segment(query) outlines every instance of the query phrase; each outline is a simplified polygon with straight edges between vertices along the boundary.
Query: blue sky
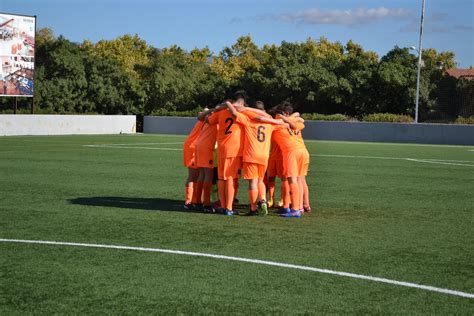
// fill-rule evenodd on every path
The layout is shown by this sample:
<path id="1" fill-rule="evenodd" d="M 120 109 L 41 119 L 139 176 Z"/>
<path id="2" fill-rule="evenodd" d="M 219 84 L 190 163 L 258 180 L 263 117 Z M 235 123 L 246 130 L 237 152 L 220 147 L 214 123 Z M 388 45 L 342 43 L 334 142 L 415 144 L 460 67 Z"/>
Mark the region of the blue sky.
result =
<path id="1" fill-rule="evenodd" d="M 360 44 L 366 49 L 375 51 L 382 56 L 396 45 L 403 47 L 416 46 L 418 42 L 418 28 L 421 9 L 421 0 L 401 0 L 397 1 L 377 0 L 350 1 L 346 0 L 319 1 L 293 0 L 251 0 L 229 1 L 207 0 L 198 1 L 182 0 L 151 1 L 144 0 L 0 0 L 0 12 L 36 15 L 38 27 L 51 26 L 57 35 L 61 34 L 72 41 L 81 42 L 86 39 L 96 42 L 101 39 L 111 39 L 124 34 L 137 34 L 155 47 L 165 47 L 176 44 L 186 49 L 208 46 L 215 54 L 224 47 L 232 45 L 239 36 L 250 34 L 258 46 L 286 41 L 303 41 L 310 37 L 317 39 L 321 36 L 344 43 L 351 39 Z M 474 65 L 474 0 L 426 0 L 426 13 L 424 47 L 432 47 L 439 51 L 448 50 L 455 52 L 459 68 Z"/>

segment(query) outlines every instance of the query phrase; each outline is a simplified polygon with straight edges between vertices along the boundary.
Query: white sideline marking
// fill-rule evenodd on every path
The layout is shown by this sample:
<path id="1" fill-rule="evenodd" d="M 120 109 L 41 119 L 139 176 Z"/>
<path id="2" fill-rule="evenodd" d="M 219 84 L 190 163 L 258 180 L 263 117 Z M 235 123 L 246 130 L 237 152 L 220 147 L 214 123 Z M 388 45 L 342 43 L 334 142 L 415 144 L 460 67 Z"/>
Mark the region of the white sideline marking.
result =
<path id="1" fill-rule="evenodd" d="M 150 147 L 130 146 L 126 146 L 106 145 L 83 145 L 84 147 L 95 148 L 108 148 L 127 149 L 137 149 L 156 150 L 167 150 L 178 151 L 182 151 L 182 149 L 180 148 L 168 148 L 162 147 L 158 148 L 154 147 Z"/>
<path id="2" fill-rule="evenodd" d="M 441 161 L 429 160 L 416 159 L 406 158 L 406 160 L 411 161 L 424 163 L 439 164 L 450 165 L 461 166 L 465 166 L 474 167 L 474 165 L 458 163 L 453 163 Z"/>
<path id="3" fill-rule="evenodd" d="M 392 157 L 374 156 L 347 155 L 327 154 L 312 154 L 309 156 L 322 157 L 349 158 L 370 159 L 391 160 L 395 160 L 410 161 L 415 162 L 437 164 L 448 165 L 463 166 L 474 167 L 474 164 L 465 164 L 468 163 L 474 163 L 474 161 L 458 160 L 444 160 L 440 159 L 420 158 Z M 143 147 L 138 145 L 150 144 L 158 145 L 163 144 L 183 144 L 179 142 L 174 143 L 147 143 L 125 144 L 97 144 L 83 145 L 84 147 L 95 148 L 106 148 L 129 149 L 135 149 L 158 150 L 162 150 L 181 151 L 181 148 L 152 147 Z M 139 146 L 127 146 L 129 145 L 137 145 Z"/>
<path id="4" fill-rule="evenodd" d="M 272 266 L 308 271 L 326 274 L 342 276 L 359 279 L 407 287 L 414 288 L 451 295 L 468 298 L 474 298 L 474 294 L 453 290 L 418 284 L 409 282 L 399 281 L 383 278 L 343 272 L 306 266 L 283 263 L 278 262 L 246 258 L 220 255 L 205 253 L 155 248 L 151 248 L 111 245 L 67 242 L 32 240 L 5 239 L 0 239 L 0 242 L 55 245 L 94 248 L 110 249 L 129 250 L 148 252 L 153 252 L 201 257 L 234 261 L 258 264 Z"/>
<path id="5" fill-rule="evenodd" d="M 343 155 L 318 154 L 312 154 L 309 156 L 322 157 L 348 158 L 372 159 L 389 160 L 396 160 L 409 161 L 426 163 L 439 164 L 449 165 L 466 166 L 474 167 L 474 163 L 474 161 L 456 160 L 449 160 L 435 159 L 423 158 L 415 159 L 417 158 L 395 157 L 391 157 L 369 156 Z M 463 163 L 473 163 L 473 164 L 465 164 Z"/>

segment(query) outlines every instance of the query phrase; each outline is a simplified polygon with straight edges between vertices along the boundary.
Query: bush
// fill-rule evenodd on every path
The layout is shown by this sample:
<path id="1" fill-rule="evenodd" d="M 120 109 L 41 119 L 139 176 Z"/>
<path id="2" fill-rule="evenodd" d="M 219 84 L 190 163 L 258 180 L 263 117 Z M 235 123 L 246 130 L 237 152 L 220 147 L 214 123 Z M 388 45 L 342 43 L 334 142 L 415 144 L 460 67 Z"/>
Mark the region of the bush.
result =
<path id="1" fill-rule="evenodd" d="M 414 121 L 412 117 L 407 115 L 403 115 L 388 113 L 372 113 L 374 114 L 369 114 L 363 115 L 361 120 L 363 121 L 370 122 L 394 122 L 411 123 Z"/>
<path id="2" fill-rule="evenodd" d="M 168 110 L 163 108 L 159 108 L 159 109 L 153 111 L 150 115 L 155 116 L 168 116 L 189 117 L 195 117 L 204 109 L 201 107 L 194 108 L 196 109 L 185 111 L 178 111 Z"/>
<path id="3" fill-rule="evenodd" d="M 304 113 L 300 116 L 306 120 L 310 120 L 329 121 L 347 121 L 351 120 L 351 118 L 343 114 L 332 114 L 328 115 L 316 113 Z"/>
<path id="4" fill-rule="evenodd" d="M 454 123 L 457 124 L 474 124 L 474 116 L 466 117 L 464 117 L 458 116 Z"/>

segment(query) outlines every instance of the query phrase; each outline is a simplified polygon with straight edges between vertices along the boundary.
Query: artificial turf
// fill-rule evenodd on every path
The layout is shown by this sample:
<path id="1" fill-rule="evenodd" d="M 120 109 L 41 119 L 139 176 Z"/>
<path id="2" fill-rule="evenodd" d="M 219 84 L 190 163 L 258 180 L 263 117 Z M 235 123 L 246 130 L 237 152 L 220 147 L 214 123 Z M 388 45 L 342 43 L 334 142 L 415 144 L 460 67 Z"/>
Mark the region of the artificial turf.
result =
<path id="1" fill-rule="evenodd" d="M 282 262 L 368 275 L 474 293 L 474 152 L 471 147 L 325 142 L 306 142 L 312 156 L 308 181 L 314 214 L 298 219 L 283 219 L 272 213 L 266 217 L 229 217 L 183 211 L 182 206 L 186 171 L 181 162 L 181 136 L 145 135 L 105 136 L 0 137 L 0 238 L 60 241 L 161 248 L 217 254 Z M 473 314 L 474 300 L 416 289 L 332 275 L 245 263 L 159 253 L 144 253 L 122 250 L 78 248 L 62 246 L 0 243 L 0 314 L 108 313 L 125 314 L 153 313 L 172 314 L 319 314 L 323 313 L 398 314 L 430 313 L 441 314 Z M 239 198 L 246 202 L 246 184 L 241 180 Z M 108 145 L 98 148 L 83 145 Z"/>

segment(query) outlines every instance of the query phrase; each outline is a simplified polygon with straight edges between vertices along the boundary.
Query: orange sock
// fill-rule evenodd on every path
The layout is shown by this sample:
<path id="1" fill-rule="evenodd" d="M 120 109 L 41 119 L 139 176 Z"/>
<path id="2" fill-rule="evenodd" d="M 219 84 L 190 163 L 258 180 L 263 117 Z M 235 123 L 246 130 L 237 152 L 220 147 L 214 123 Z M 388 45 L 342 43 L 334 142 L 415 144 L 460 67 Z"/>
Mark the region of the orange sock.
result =
<path id="1" fill-rule="evenodd" d="M 299 194 L 299 201 L 298 210 L 303 209 L 304 191 L 304 189 L 303 182 L 299 180 L 298 182 Z"/>
<path id="2" fill-rule="evenodd" d="M 233 209 L 233 202 L 235 190 L 234 189 L 234 180 L 232 179 L 227 179 L 229 180 L 225 180 L 225 191 L 226 209 L 231 210 Z"/>
<path id="3" fill-rule="evenodd" d="M 193 188 L 192 183 L 190 186 L 186 186 L 185 189 L 185 204 L 187 204 L 191 203 L 193 195 Z"/>
<path id="4" fill-rule="evenodd" d="M 257 205 L 258 193 L 259 195 L 258 189 L 249 189 L 248 192 L 249 200 L 250 204 L 250 208 L 252 211 L 256 211 L 257 209 Z"/>
<path id="5" fill-rule="evenodd" d="M 218 180 L 218 191 L 220 203 L 220 206 L 223 208 L 227 207 L 226 206 L 226 200 L 225 185 L 225 181 L 223 180 Z"/>
<path id="6" fill-rule="evenodd" d="M 299 187 L 297 182 L 289 184 L 290 189 L 291 207 L 292 209 L 297 210 L 300 204 L 299 200 L 300 196 Z"/>
<path id="7" fill-rule="evenodd" d="M 234 179 L 234 199 L 237 196 L 239 187 L 239 179 Z"/>
<path id="8" fill-rule="evenodd" d="M 283 207 L 285 208 L 289 208 L 291 200 L 290 195 L 290 190 L 289 186 L 288 181 L 282 181 L 282 189 L 281 187 L 282 193 Z"/>
<path id="9" fill-rule="evenodd" d="M 303 201 L 303 205 L 304 207 L 308 207 L 310 206 L 309 197 L 309 190 L 306 182 L 303 182 L 304 196 Z"/>
<path id="10" fill-rule="evenodd" d="M 203 206 L 204 204 L 206 206 L 211 205 L 211 196 L 212 186 L 212 182 L 204 182 L 203 185 Z"/>
<path id="11" fill-rule="evenodd" d="M 258 198 L 261 200 L 265 200 L 266 202 L 266 188 L 264 183 L 262 182 L 264 181 L 259 181 L 258 184 Z"/>
<path id="12" fill-rule="evenodd" d="M 268 188 L 269 200 L 274 200 L 274 194 L 276 186 L 276 182 L 272 181 L 273 182 L 268 182 L 267 187 Z"/>
<path id="13" fill-rule="evenodd" d="M 202 204 L 202 196 L 203 186 L 203 182 L 195 182 L 195 188 L 193 191 L 193 199 L 192 203 L 195 204 Z"/>

